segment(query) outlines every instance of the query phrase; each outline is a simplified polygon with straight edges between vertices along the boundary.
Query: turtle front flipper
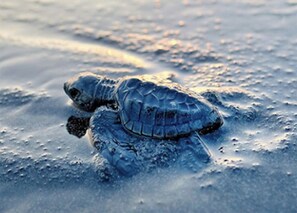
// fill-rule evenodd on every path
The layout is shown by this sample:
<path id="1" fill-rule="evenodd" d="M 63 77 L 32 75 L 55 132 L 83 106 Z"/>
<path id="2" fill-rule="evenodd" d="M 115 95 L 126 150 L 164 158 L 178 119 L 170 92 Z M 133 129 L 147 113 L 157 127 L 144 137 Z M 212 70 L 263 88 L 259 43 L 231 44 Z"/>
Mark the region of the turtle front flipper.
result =
<path id="1" fill-rule="evenodd" d="M 127 134 L 120 123 L 117 111 L 103 107 L 99 107 L 95 112 L 90 121 L 90 126 L 91 130 L 90 132 L 93 144 L 97 149 L 102 156 L 124 176 L 131 176 L 139 172 L 139 166 L 137 162 L 137 155 L 132 145 L 131 138 Z"/>
<path id="2" fill-rule="evenodd" d="M 198 134 L 198 133 L 195 132 L 188 137 L 186 137 L 180 138 L 179 141 L 178 141 L 181 147 L 181 155 L 179 158 L 178 162 L 180 166 L 184 168 L 189 169 L 195 172 L 202 168 L 205 165 L 210 162 L 211 158 L 210 159 L 211 155 L 210 152 L 206 146 L 204 142 Z"/>

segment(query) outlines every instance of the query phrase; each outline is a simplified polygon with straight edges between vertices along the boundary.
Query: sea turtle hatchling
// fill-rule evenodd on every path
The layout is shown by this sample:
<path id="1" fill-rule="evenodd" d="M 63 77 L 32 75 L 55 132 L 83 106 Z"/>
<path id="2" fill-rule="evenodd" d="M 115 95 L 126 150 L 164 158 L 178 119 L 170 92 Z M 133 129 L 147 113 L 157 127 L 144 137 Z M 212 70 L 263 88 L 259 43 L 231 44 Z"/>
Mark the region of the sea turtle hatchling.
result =
<path id="1" fill-rule="evenodd" d="M 156 82 L 149 80 L 143 76 L 136 76 L 124 78 L 116 80 L 88 72 L 77 75 L 67 81 L 64 85 L 64 89 L 66 93 L 72 100 L 77 107 L 83 110 L 91 112 L 100 107 L 95 113 L 91 119 L 91 131 L 95 139 L 103 141 L 105 143 L 117 141 L 129 137 L 153 141 L 179 141 L 180 138 L 190 138 L 192 141 L 196 134 L 197 144 L 201 142 L 198 133 L 206 133 L 214 130 L 220 127 L 223 123 L 222 118 L 217 109 L 208 102 L 201 96 L 182 87 L 176 83 Z M 107 121 L 108 117 L 101 116 L 115 113 L 117 114 L 118 126 L 113 126 Z M 116 156 L 123 156 L 129 153 L 122 150 L 117 153 L 113 152 L 113 161 Z M 103 125 L 108 133 L 108 139 L 104 138 L 104 134 L 101 130 Z M 122 130 L 115 131 L 111 131 L 112 128 L 117 129 L 120 125 Z M 119 143 L 114 143 L 114 145 L 119 147 Z M 110 106 L 109 108 L 100 106 Z M 106 125 L 102 120 L 106 120 Z M 132 156 L 130 162 L 134 160 Z M 107 160 L 112 161 L 112 159 Z"/>
<path id="2" fill-rule="evenodd" d="M 87 72 L 88 73 L 82 73 L 72 78 L 64 84 L 64 89 L 66 93 L 73 101 L 76 106 L 81 109 L 87 111 L 93 111 L 97 108 L 104 105 L 113 105 L 117 107 L 123 127 L 132 133 L 139 135 L 162 139 L 167 138 L 173 138 L 183 136 L 195 131 L 201 132 L 205 132 L 219 128 L 223 122 L 222 118 L 215 107 L 211 106 L 204 98 L 190 91 L 183 88 L 178 83 L 172 83 L 164 85 L 158 85 L 152 82 L 143 80 L 140 76 L 136 77 L 124 78 L 117 80 L 109 79 L 102 76 Z"/>

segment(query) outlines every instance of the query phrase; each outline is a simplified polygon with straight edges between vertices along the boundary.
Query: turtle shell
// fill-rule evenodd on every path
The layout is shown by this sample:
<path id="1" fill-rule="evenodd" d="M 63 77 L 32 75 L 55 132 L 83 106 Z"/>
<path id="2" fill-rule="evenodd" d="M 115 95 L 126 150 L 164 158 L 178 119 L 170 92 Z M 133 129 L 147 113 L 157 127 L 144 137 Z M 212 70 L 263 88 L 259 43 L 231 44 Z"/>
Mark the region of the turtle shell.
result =
<path id="1" fill-rule="evenodd" d="M 212 106 L 202 97 L 181 87 L 181 86 L 175 83 L 171 83 L 167 85 L 161 85 L 151 82 L 144 81 L 138 78 L 131 78 L 120 81 L 115 92 L 115 97 L 118 104 L 119 112 L 122 125 L 128 130 L 136 134 L 158 138 L 173 138 L 189 134 L 194 131 L 203 131 L 209 129 L 216 129 L 222 125 L 222 119 L 217 110 Z"/>

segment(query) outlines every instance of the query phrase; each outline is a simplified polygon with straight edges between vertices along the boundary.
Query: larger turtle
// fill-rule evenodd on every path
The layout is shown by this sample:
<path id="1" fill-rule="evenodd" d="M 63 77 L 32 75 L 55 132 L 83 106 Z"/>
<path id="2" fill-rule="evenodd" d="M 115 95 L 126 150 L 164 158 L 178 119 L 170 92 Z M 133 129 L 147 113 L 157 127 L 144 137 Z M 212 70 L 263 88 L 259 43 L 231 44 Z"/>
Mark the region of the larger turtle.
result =
<path id="1" fill-rule="evenodd" d="M 161 81 L 155 81 L 144 76 L 129 77 L 116 80 L 106 78 L 106 77 L 87 72 L 88 73 L 82 73 L 68 80 L 64 85 L 64 89 L 67 94 L 73 101 L 76 106 L 85 111 L 92 111 L 96 110 L 90 121 L 91 137 L 95 147 L 99 150 L 98 161 L 101 169 L 100 176 L 109 176 L 108 168 L 112 165 L 122 174 L 130 176 L 141 170 L 166 164 L 172 160 L 181 159 L 185 156 L 185 161 L 182 160 L 182 167 L 189 165 L 197 168 L 196 164 L 200 162 L 208 162 L 210 154 L 207 148 L 197 133 L 205 133 L 218 128 L 223 124 L 222 118 L 215 107 L 206 101 L 203 97 L 183 88 L 178 84 L 171 82 Z"/>
<path id="2" fill-rule="evenodd" d="M 110 79 L 106 77 L 87 72 L 76 75 L 63 85 L 66 93 L 80 109 L 88 111 L 93 111 L 97 108 L 103 105 L 112 105 L 116 107 L 119 113 L 121 122 L 124 128 L 130 132 L 141 136 L 145 136 L 162 139 L 179 137 L 190 134 L 195 131 L 201 132 L 205 132 L 219 128 L 223 123 L 222 118 L 216 109 L 202 97 L 182 87 L 178 84 L 174 83 L 159 85 L 153 82 L 147 81 L 140 76 L 136 77 L 124 78 L 118 80 Z"/>

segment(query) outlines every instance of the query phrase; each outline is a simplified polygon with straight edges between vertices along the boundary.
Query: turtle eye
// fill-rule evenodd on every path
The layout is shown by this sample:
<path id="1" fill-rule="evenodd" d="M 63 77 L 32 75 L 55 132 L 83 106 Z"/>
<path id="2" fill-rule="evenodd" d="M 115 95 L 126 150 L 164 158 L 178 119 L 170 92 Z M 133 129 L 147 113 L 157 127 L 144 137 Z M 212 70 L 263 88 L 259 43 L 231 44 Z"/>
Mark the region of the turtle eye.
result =
<path id="1" fill-rule="evenodd" d="M 73 98 L 75 98 L 80 95 L 80 91 L 79 90 L 75 88 L 71 88 L 69 91 L 69 95 Z"/>

